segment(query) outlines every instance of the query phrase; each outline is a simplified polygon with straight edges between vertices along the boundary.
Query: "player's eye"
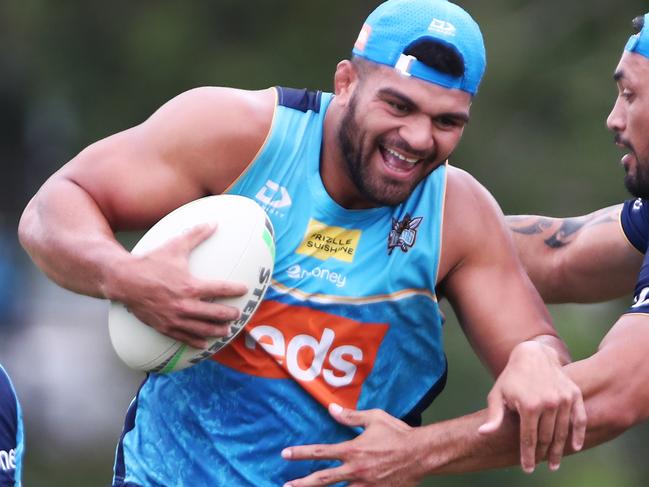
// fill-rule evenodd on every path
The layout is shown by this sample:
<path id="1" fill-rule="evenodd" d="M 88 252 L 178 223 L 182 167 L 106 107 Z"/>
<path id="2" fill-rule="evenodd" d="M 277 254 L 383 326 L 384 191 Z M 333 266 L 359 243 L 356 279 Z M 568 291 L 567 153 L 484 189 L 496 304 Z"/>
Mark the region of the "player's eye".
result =
<path id="1" fill-rule="evenodd" d="M 463 126 L 464 122 L 454 117 L 442 116 L 436 119 L 437 124 L 442 128 L 450 129 Z"/>
<path id="2" fill-rule="evenodd" d="M 393 110 L 399 114 L 406 114 L 410 112 L 410 107 L 406 104 L 391 100 L 387 100 L 386 102 Z"/>
<path id="3" fill-rule="evenodd" d="M 620 95 L 621 97 L 628 101 L 630 101 L 633 99 L 634 95 L 634 94 L 631 90 L 625 89 L 620 93 Z"/>

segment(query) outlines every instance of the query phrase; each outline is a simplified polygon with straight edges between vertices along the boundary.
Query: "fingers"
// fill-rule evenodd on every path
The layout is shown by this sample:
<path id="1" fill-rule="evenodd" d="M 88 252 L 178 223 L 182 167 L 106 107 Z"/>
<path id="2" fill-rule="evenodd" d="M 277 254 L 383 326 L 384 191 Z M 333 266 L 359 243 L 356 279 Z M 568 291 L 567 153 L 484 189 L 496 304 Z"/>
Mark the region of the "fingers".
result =
<path id="1" fill-rule="evenodd" d="M 502 396 L 498 393 L 490 393 L 487 398 L 488 406 L 486 422 L 478 428 L 480 434 L 488 434 L 497 430 L 501 425 L 503 420 L 506 407 Z"/>
<path id="2" fill-rule="evenodd" d="M 177 307 L 177 315 L 182 318 L 186 318 L 204 322 L 207 322 L 221 325 L 238 319 L 240 316 L 240 311 L 234 307 L 199 300 L 185 299 Z"/>
<path id="3" fill-rule="evenodd" d="M 554 428 L 554 438 L 552 441 L 549 451 L 547 454 L 547 462 L 550 470 L 555 471 L 559 468 L 565 445 L 568 436 L 570 425 L 570 404 L 567 404 L 560 409 L 556 416 L 556 424 Z"/>
<path id="4" fill-rule="evenodd" d="M 295 446 L 285 448 L 281 453 L 282 457 L 287 460 L 324 460 L 341 459 L 342 456 L 346 448 L 347 442 L 335 444 L 319 444 Z"/>
<path id="5" fill-rule="evenodd" d="M 195 283 L 194 295 L 206 301 L 212 302 L 221 298 L 242 296 L 248 291 L 248 287 L 244 284 L 235 282 L 223 281 L 218 281 L 196 280 Z"/>
<path id="6" fill-rule="evenodd" d="M 568 429 L 569 423 L 563 424 L 567 419 L 569 422 L 569 414 L 566 417 L 565 413 L 570 411 L 568 410 L 561 411 L 565 414 L 561 414 L 555 409 L 551 409 L 543 414 L 539 423 L 538 440 L 538 444 L 536 451 L 539 459 L 546 458 L 551 445 L 556 449 L 559 432 L 557 432 L 561 424 Z"/>
<path id="7" fill-rule="evenodd" d="M 188 319 L 186 319 L 179 322 L 177 329 L 184 332 L 199 338 L 208 339 L 230 335 L 230 323 L 207 323 L 203 321 Z"/>
<path id="8" fill-rule="evenodd" d="M 534 470 L 537 458 L 547 458 L 549 469 L 555 471 L 559 469 L 569 434 L 572 427 L 572 447 L 576 451 L 582 448 L 586 433 L 587 417 L 581 393 L 577 391 L 571 399 L 567 397 L 552 406 L 546 404 L 544 408 L 529 407 L 524 410 L 519 407 L 520 423 L 521 466 L 526 473 L 530 473 Z"/>
<path id="9" fill-rule="evenodd" d="M 192 250 L 212 235 L 213 235 L 216 229 L 216 223 L 205 223 L 194 226 L 185 233 L 173 240 L 183 246 L 187 253 Z"/>
<path id="10" fill-rule="evenodd" d="M 519 410 L 520 420 L 520 446 L 521 468 L 527 473 L 533 473 L 536 463 L 536 457 L 537 435 L 539 424 L 539 414 L 535 408 L 531 408 L 524 412 Z"/>
<path id="11" fill-rule="evenodd" d="M 572 400 L 566 400 L 557 413 L 554 428 L 554 435 L 549 449 L 547 452 L 547 460 L 550 470 L 555 471 L 559 469 L 560 463 L 564 453 L 567 440 L 572 427 L 572 440 L 571 445 L 574 451 L 578 451 L 582 448 L 585 438 L 587 422 L 587 416 L 581 392 L 576 391 Z M 539 438 L 539 442 L 541 445 L 544 441 Z M 546 451 L 539 451 L 544 455 Z M 539 433 L 540 436 L 545 433 Z"/>
<path id="12" fill-rule="evenodd" d="M 219 325 L 206 323 L 192 320 L 183 320 L 173 327 L 163 327 L 159 328 L 160 332 L 168 336 L 184 343 L 198 349 L 207 349 L 209 346 L 209 340 L 218 337 L 228 336 L 230 333 L 230 324 L 225 324 Z"/>
<path id="13" fill-rule="evenodd" d="M 340 423 L 349 426 L 361 426 L 365 428 L 368 426 L 372 419 L 372 415 L 376 413 L 372 410 L 360 411 L 344 408 L 335 403 L 331 403 L 328 408 L 330 415 Z"/>
<path id="14" fill-rule="evenodd" d="M 297 446 L 285 448 L 282 452 L 282 457 L 286 459 L 295 460 L 303 460 L 341 459 L 347 450 L 348 446 L 348 441 L 336 444 L 321 444 Z M 360 426 L 367 428 L 376 417 L 383 412 L 378 410 L 372 410 L 360 411 L 344 408 L 335 403 L 331 403 L 328 408 L 329 414 L 340 423 L 349 426 Z"/>
<path id="15" fill-rule="evenodd" d="M 167 309 L 164 314 L 158 315 L 146 310 L 130 310 L 142 321 L 147 323 L 159 332 L 174 339 L 179 340 L 195 348 L 204 349 L 208 348 L 208 340 L 217 337 L 222 337 L 230 335 L 230 324 L 239 317 L 240 313 L 238 309 L 194 300 L 184 300 L 183 304 Z"/>
<path id="16" fill-rule="evenodd" d="M 166 335 L 172 338 L 188 345 L 197 349 L 203 350 L 208 348 L 208 342 L 205 338 L 194 335 L 183 330 L 179 330 L 170 330 L 167 332 L 162 332 Z"/>
<path id="17" fill-rule="evenodd" d="M 571 414 L 572 430 L 572 448 L 576 451 L 581 450 L 584 444 L 586 434 L 587 422 L 587 415 L 582 394 L 579 392 L 577 399 L 573 405 Z"/>
<path id="18" fill-rule="evenodd" d="M 340 466 L 315 472 L 305 477 L 285 483 L 283 487 L 301 487 L 324 486 L 332 485 L 345 480 L 350 480 L 350 473 L 344 464 Z"/>

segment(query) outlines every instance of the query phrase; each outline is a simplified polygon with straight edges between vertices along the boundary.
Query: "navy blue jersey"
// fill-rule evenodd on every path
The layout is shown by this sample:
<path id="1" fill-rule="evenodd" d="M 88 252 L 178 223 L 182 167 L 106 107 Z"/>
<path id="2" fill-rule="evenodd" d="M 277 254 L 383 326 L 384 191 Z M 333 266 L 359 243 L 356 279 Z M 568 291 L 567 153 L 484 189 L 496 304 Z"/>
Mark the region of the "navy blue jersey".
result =
<path id="1" fill-rule="evenodd" d="M 645 256 L 634 291 L 634 302 L 626 312 L 633 313 L 649 313 L 649 254 L 646 252 L 649 245 L 649 200 L 639 198 L 634 200 L 628 200 L 624 203 L 621 215 L 621 224 L 625 235 L 631 244 L 640 252 Z"/>
<path id="2" fill-rule="evenodd" d="M 0 487 L 20 486 L 23 448 L 23 438 L 22 417 L 20 407 L 12 384 L 4 369 L 0 364 Z"/>

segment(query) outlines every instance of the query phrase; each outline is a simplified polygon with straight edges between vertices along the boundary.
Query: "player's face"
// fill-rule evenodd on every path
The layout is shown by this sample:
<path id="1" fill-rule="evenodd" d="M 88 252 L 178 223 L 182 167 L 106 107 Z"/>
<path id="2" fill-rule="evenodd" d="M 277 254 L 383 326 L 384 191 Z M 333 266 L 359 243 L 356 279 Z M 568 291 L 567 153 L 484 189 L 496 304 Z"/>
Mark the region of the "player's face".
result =
<path id="1" fill-rule="evenodd" d="M 366 74 L 353 92 L 340 126 L 338 135 L 347 174 L 357 193 L 356 207 L 383 205 L 397 205 L 405 200 L 420 181 L 447 159 L 458 143 L 468 120 L 471 97 L 467 92 L 451 90 L 413 78 L 405 78 L 388 68 L 380 67 Z"/>
<path id="2" fill-rule="evenodd" d="M 614 76 L 618 86 L 618 96 L 614 106 L 607 120 L 608 128 L 615 133 L 615 142 L 619 146 L 629 151 L 620 160 L 626 172 L 625 185 L 631 194 L 637 197 L 649 198 L 649 59 L 638 54 L 625 51 L 618 65 Z"/>

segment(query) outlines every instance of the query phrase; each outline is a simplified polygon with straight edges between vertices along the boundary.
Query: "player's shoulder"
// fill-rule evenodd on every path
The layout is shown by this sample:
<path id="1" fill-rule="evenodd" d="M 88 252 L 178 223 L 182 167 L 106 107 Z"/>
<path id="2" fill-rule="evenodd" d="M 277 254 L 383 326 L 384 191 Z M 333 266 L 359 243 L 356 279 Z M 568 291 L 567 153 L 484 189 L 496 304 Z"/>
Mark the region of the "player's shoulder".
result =
<path id="1" fill-rule="evenodd" d="M 225 87 L 205 86 L 188 90 L 176 96 L 162 106 L 154 115 L 161 114 L 172 120 L 189 123 L 195 127 L 204 130 L 212 129 L 221 131 L 229 129 L 238 131 L 265 130 L 271 123 L 278 94 L 274 88 L 259 90 L 247 90 Z"/>
<path id="2" fill-rule="evenodd" d="M 479 218 L 481 213 L 486 212 L 491 213 L 495 212 L 500 214 L 500 210 L 495 200 L 489 191 L 470 173 L 455 166 L 447 164 L 447 173 L 446 206 L 447 211 L 457 212 L 463 214 L 464 218 L 471 219 L 475 217 Z"/>
<path id="3" fill-rule="evenodd" d="M 15 394 L 12 383 L 7 373 L 0 363 L 0 405 L 4 407 L 15 404 L 16 399 Z"/>
<path id="4" fill-rule="evenodd" d="M 643 198 L 627 199 L 622 205 L 622 213 L 628 216 L 628 218 L 632 219 L 640 223 L 644 223 L 649 230 L 649 200 Z"/>
<path id="5" fill-rule="evenodd" d="M 620 224 L 625 235 L 631 244 L 640 252 L 645 253 L 649 244 L 649 200 L 641 198 L 636 198 L 625 201 L 620 212 Z"/>
<path id="6" fill-rule="evenodd" d="M 3 444 L 6 440 L 5 436 L 9 433 L 5 428 L 10 428 L 12 432 L 8 437 L 13 437 L 17 419 L 17 399 L 13 385 L 9 376 L 0 363 L 0 426 L 4 426 L 4 429 L 0 433 L 3 438 Z"/>
<path id="7" fill-rule="evenodd" d="M 256 91 L 222 87 L 200 87 L 183 92 L 162 105 L 146 122 L 135 128 L 134 134 L 149 147 L 155 147 L 167 163 L 178 168 L 184 174 L 189 174 L 202 185 L 206 185 L 209 192 L 219 192 L 238 176 L 259 150 L 271 129 L 278 94 L 274 88 Z"/>
<path id="8" fill-rule="evenodd" d="M 314 90 L 293 88 L 289 87 L 280 86 L 276 87 L 278 98 L 278 104 L 285 107 L 294 109 L 303 112 L 313 111 L 314 112 L 319 112 L 321 107 L 322 92 Z"/>
<path id="9" fill-rule="evenodd" d="M 501 245 L 505 237 L 506 233 L 502 211 L 489 191 L 474 177 L 468 172 L 448 164 L 446 196 L 444 212 L 443 249 L 444 265 L 449 268 L 462 261 L 469 256 L 474 257 L 478 254 L 488 252 Z"/>

